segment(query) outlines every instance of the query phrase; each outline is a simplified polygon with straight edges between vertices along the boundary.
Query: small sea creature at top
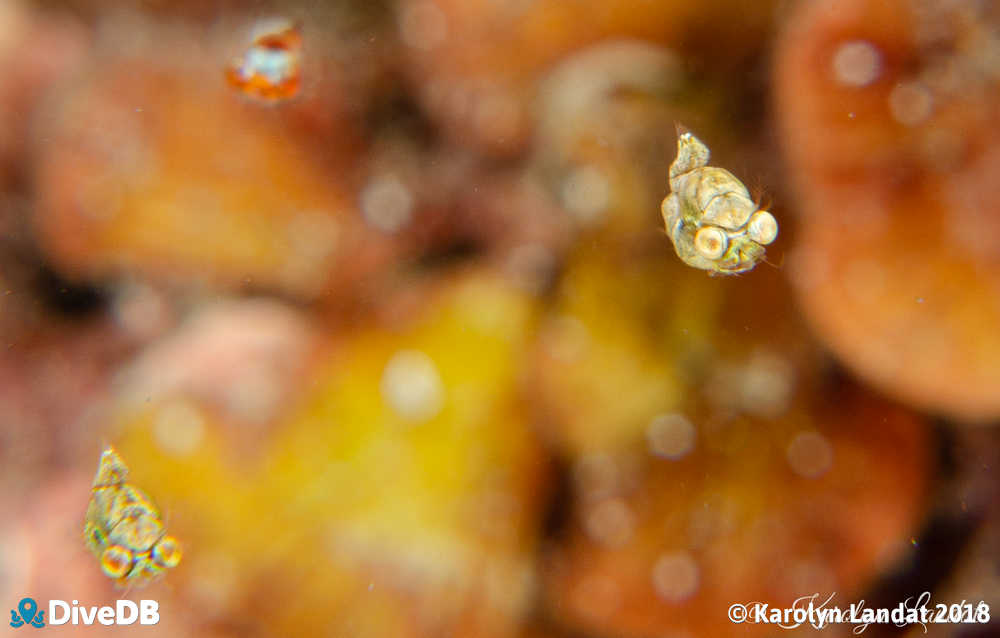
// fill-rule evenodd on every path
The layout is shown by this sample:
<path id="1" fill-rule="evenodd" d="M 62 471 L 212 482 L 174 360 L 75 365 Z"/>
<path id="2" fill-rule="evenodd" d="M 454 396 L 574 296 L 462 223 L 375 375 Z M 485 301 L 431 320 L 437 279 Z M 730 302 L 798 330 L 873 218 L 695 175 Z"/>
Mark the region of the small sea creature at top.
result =
<path id="1" fill-rule="evenodd" d="M 157 508 L 143 491 L 126 482 L 129 470 L 113 447 L 109 446 L 102 453 L 93 484 L 84 527 L 84 539 L 89 549 L 99 559 L 102 571 L 121 587 L 147 584 L 178 564 L 182 555 L 178 541 L 172 536 L 166 534 Z"/>
<path id="2" fill-rule="evenodd" d="M 682 125 L 678 125 L 678 153 L 669 170 L 670 194 L 662 201 L 661 210 L 667 231 L 679 257 L 690 266 L 709 271 L 709 275 L 742 273 L 751 269 L 765 256 L 765 246 L 773 242 L 778 234 L 777 220 L 767 211 L 758 209 L 744 184 L 725 169 L 708 166 L 709 148 Z"/>
<path id="3" fill-rule="evenodd" d="M 242 56 L 235 59 L 226 69 L 226 78 L 229 84 L 247 95 L 268 102 L 277 102 L 294 97 L 301 87 L 301 58 L 302 40 L 299 25 L 282 17 L 259 21 L 255 27 L 251 45 Z"/>

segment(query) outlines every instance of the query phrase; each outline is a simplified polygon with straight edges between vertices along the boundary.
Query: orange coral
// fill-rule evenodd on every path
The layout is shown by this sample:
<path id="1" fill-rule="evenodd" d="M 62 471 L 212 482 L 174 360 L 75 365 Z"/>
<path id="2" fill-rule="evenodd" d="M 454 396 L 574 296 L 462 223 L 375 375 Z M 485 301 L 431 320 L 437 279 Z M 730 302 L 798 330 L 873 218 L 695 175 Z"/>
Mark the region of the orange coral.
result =
<path id="1" fill-rule="evenodd" d="M 1000 22 L 986 14 L 977 17 L 973 2 L 944 7 L 918 0 L 878 3 L 844 0 L 829 5 L 807 4 L 791 21 L 779 47 L 776 68 L 777 100 L 791 174 L 802 204 L 803 224 L 796 258 L 790 268 L 805 311 L 824 340 L 853 370 L 885 391 L 923 409 L 965 420 L 981 421 L 1000 417 L 1000 333 L 1000 219 L 998 182 L 994 177 L 1000 164 L 995 123 L 1000 115 L 1000 84 L 983 56 L 1000 44 Z"/>
<path id="2" fill-rule="evenodd" d="M 559 59 L 574 50 L 608 38 L 635 38 L 672 45 L 686 51 L 711 52 L 720 42 L 726 41 L 727 58 L 713 57 L 715 66 L 738 65 L 756 50 L 769 25 L 770 3 L 755 3 L 749 11 L 746 4 L 724 0 L 708 2 L 650 2 L 642 1 L 565 3 L 560 0 L 498 3 L 487 0 L 408 0 L 401 3 L 397 17 L 399 35 L 407 51 L 411 76 L 419 83 L 421 100 L 452 138 L 490 153 L 511 154 L 525 149 L 532 126 L 529 112 L 539 76 Z"/>
<path id="3" fill-rule="evenodd" d="M 734 625 L 724 613 L 731 604 L 757 601 L 785 608 L 801 596 L 819 593 L 818 605 L 832 593 L 841 606 L 853 602 L 880 573 L 911 549 L 908 541 L 922 519 L 928 468 L 926 428 L 911 416 L 850 388 L 815 406 L 795 405 L 783 419 L 716 419 L 698 411 L 652 423 L 646 450 L 582 457 L 577 478 L 581 497 L 567 547 L 553 555 L 549 583 L 552 608 L 567 625 L 617 636 L 658 636 L 670 631 L 712 636 L 765 635 L 774 630 L 766 625 Z"/>
<path id="4" fill-rule="evenodd" d="M 572 476 L 572 526 L 567 540 L 554 547 L 548 572 L 548 608 L 568 627 L 614 636 L 658 636 L 673 630 L 698 635 L 740 635 L 748 629 L 731 625 L 724 612 L 731 603 L 757 600 L 783 605 L 812 592 L 861 593 L 902 554 L 925 515 L 924 490 L 932 470 L 927 426 L 907 411 L 877 399 L 856 386 L 829 381 L 776 269 L 763 264 L 753 275 L 720 282 L 680 263 L 660 245 L 615 250 L 600 239 L 574 253 L 557 288 L 549 317 L 540 333 L 531 386 L 551 438 L 563 452 Z M 883 505 L 885 492 L 895 494 L 891 508 Z"/>
<path id="5" fill-rule="evenodd" d="M 53 105 L 36 137 L 39 155 L 36 223 L 43 245 L 63 271 L 77 278 L 96 278 L 135 273 L 166 282 L 200 281 L 227 287 L 249 286 L 307 297 L 341 289 L 383 263 L 396 249 L 364 224 L 355 206 L 352 180 L 346 170 L 355 143 L 348 133 L 343 106 L 331 100 L 326 86 L 314 87 L 283 114 L 243 101 L 225 89 L 216 69 L 202 64 L 206 52 L 166 31 L 151 30 L 164 48 L 176 43 L 175 57 L 155 65 L 132 55 L 111 55 Z M 318 135 L 329 139 L 320 153 L 311 141 Z"/>

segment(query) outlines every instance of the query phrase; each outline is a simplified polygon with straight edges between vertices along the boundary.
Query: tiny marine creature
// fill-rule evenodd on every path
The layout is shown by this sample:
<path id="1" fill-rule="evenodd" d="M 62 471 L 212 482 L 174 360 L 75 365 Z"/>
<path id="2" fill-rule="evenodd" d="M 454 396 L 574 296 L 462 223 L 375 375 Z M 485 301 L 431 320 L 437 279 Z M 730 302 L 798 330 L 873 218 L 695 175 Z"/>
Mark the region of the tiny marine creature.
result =
<path id="1" fill-rule="evenodd" d="M 670 194 L 662 201 L 661 210 L 666 228 L 678 255 L 688 265 L 708 271 L 710 275 L 742 273 L 751 269 L 764 257 L 766 246 L 775 240 L 778 230 L 777 220 L 767 211 L 759 209 L 750 197 L 746 186 L 725 169 L 707 166 L 709 155 L 708 147 L 683 126 L 678 125 L 678 153 L 669 170 Z"/>
<path id="2" fill-rule="evenodd" d="M 32 598 L 26 597 L 20 601 L 16 610 L 11 609 L 11 620 L 9 624 L 12 628 L 18 628 L 27 623 L 36 628 L 45 628 L 44 616 L 45 612 L 38 609 L 38 603 Z"/>
<path id="3" fill-rule="evenodd" d="M 295 97 L 301 85 L 301 34 L 298 25 L 285 19 L 272 19 L 259 22 L 255 28 L 251 45 L 242 56 L 235 59 L 226 69 L 225 75 L 229 84 L 249 96 L 268 102 L 276 102 Z"/>
<path id="4" fill-rule="evenodd" d="M 112 446 L 102 452 L 86 514 L 84 538 L 89 550 L 99 559 L 102 571 L 120 587 L 147 584 L 161 575 L 166 570 L 179 564 L 182 555 L 178 540 L 166 534 L 157 508 L 143 491 L 126 482 L 129 470 Z"/>

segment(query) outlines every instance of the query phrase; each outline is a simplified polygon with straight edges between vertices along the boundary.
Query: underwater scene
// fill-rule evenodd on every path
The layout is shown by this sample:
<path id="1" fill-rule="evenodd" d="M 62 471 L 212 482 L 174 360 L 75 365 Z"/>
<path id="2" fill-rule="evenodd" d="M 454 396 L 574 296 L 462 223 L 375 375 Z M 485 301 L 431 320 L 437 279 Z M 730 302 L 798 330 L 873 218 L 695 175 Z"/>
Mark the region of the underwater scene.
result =
<path id="1" fill-rule="evenodd" d="M 1000 5 L 982 0 L 0 0 L 0 631 L 26 637 L 41 629 L 82 636 L 422 638 L 685 638 L 845 636 L 973 638 L 1000 636 Z"/>

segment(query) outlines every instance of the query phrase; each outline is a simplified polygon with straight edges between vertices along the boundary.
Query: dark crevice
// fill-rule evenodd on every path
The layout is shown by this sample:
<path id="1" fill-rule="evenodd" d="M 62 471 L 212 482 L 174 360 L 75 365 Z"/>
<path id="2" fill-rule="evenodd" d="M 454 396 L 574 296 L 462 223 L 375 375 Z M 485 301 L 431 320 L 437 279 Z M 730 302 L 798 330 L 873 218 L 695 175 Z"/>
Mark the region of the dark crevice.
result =
<path id="1" fill-rule="evenodd" d="M 940 509 L 932 514 L 915 539 L 916 551 L 910 560 L 878 581 L 865 596 L 866 608 L 893 608 L 906 600 L 912 606 L 920 595 L 926 592 L 933 593 L 955 569 L 962 554 L 986 518 L 987 512 L 973 509 L 962 512 Z M 938 484 L 947 484 L 954 481 L 960 469 L 957 453 L 958 442 L 952 427 L 945 423 L 936 423 L 937 479 Z M 906 626 L 879 625 L 876 635 L 897 635 L 906 630 Z M 929 606 L 936 601 L 932 596 Z"/>
<path id="2" fill-rule="evenodd" d="M 479 242 L 465 238 L 459 238 L 454 242 L 435 248 L 421 256 L 415 264 L 418 270 L 429 271 L 446 269 L 453 266 L 471 261 L 482 254 L 483 249 Z"/>
<path id="3" fill-rule="evenodd" d="M 76 283 L 72 283 L 62 277 L 48 266 L 42 265 L 35 276 L 34 286 L 43 302 L 57 314 L 68 317 L 83 317 L 93 314 L 105 306 L 107 302 L 107 293 L 98 287 Z"/>
<path id="4" fill-rule="evenodd" d="M 572 515 L 573 489 L 569 464 L 563 459 L 555 458 L 551 464 L 550 493 L 542 524 L 542 535 L 544 540 L 548 542 L 557 542 L 565 539 L 568 535 Z"/>

